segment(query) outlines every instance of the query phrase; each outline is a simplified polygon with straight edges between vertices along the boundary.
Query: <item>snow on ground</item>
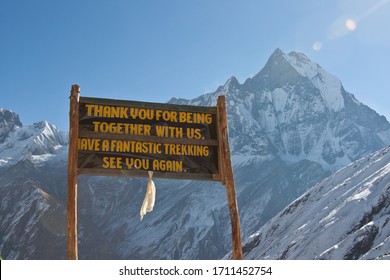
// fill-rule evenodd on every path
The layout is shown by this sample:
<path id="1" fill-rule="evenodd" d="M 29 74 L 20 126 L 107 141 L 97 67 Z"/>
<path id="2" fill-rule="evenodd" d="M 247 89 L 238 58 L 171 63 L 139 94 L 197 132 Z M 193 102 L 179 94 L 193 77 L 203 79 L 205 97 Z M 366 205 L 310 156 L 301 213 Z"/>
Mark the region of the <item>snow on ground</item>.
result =
<path id="1" fill-rule="evenodd" d="M 335 173 L 318 184 L 289 205 L 247 240 L 244 245 L 244 254 L 246 259 L 348 259 L 371 258 L 390 259 L 390 211 L 390 146 L 373 154 L 351 164 Z"/>

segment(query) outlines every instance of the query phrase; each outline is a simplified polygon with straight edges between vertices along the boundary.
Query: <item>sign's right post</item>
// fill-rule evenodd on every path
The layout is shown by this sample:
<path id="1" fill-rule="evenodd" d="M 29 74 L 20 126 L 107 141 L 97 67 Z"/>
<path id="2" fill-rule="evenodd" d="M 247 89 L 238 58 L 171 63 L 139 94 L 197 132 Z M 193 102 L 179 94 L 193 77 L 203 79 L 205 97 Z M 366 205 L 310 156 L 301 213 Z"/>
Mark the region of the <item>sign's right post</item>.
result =
<path id="1" fill-rule="evenodd" d="M 230 152 L 228 130 L 226 106 L 225 96 L 219 96 L 217 102 L 218 133 L 219 151 L 219 167 L 222 184 L 226 186 L 227 196 L 232 228 L 232 255 L 233 259 L 240 260 L 242 259 L 242 247 L 240 229 L 240 223 L 236 193 L 234 177 L 230 156 Z"/>

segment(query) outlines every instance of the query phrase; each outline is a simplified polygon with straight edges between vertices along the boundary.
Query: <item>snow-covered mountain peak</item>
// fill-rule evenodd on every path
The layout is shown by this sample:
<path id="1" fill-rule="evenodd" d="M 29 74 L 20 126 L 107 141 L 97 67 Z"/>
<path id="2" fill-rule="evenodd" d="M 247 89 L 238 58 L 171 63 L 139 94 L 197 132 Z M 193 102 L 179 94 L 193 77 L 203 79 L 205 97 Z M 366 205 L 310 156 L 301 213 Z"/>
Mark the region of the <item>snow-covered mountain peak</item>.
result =
<path id="1" fill-rule="evenodd" d="M 16 125 L 18 126 L 22 126 L 22 124 L 20 121 L 19 115 L 17 113 L 13 112 L 10 110 L 4 108 L 0 108 L 0 122 L 2 123 L 6 121 L 8 122 L 12 122 Z"/>
<path id="2" fill-rule="evenodd" d="M 60 132 L 56 126 L 51 124 L 46 121 L 40 121 L 42 122 L 35 123 L 33 124 L 33 128 L 39 131 L 41 136 L 46 138 L 48 139 L 52 138 L 57 140 L 59 144 L 64 145 L 68 143 L 67 135 L 65 134 Z"/>
<path id="3" fill-rule="evenodd" d="M 224 85 L 220 86 L 215 92 L 206 94 L 191 100 L 177 99 L 172 99 L 171 103 L 210 106 L 214 106 L 218 95 L 226 95 L 227 107 L 229 118 L 229 132 L 231 140 L 232 154 L 260 156 L 278 156 L 291 163 L 295 163 L 305 159 L 321 164 L 324 169 L 334 171 L 348 163 L 359 158 L 388 144 L 390 140 L 390 125 L 385 119 L 380 117 L 377 113 L 360 102 L 343 88 L 340 80 L 327 72 L 319 65 L 300 52 L 283 53 L 280 49 L 276 49 L 260 72 L 251 78 L 247 79 L 242 85 L 233 77 L 229 78 Z"/>
<path id="4" fill-rule="evenodd" d="M 0 108 L 0 143 L 3 143 L 11 130 L 15 127 L 21 127 L 22 123 L 20 122 L 19 115 L 9 110 L 2 108 Z"/>
<path id="5" fill-rule="evenodd" d="M 227 87 L 231 88 L 229 87 L 235 88 L 240 86 L 240 84 L 237 79 L 237 78 L 233 76 L 228 79 L 223 87 L 226 87 L 229 88 Z"/>
<path id="6" fill-rule="evenodd" d="M 244 84 L 245 88 L 252 92 L 260 92 L 266 90 L 272 92 L 276 89 L 281 88 L 294 86 L 298 84 L 305 84 L 309 83 L 313 88 L 310 93 L 313 96 L 321 95 L 322 99 L 322 103 L 330 110 L 337 112 L 344 108 L 344 99 L 342 93 L 342 85 L 340 80 L 336 77 L 330 74 L 323 69 L 316 63 L 311 61 L 305 54 L 298 52 L 283 53 L 280 49 L 276 49 L 270 57 L 262 70 L 252 78 L 249 78 Z"/>
<path id="7" fill-rule="evenodd" d="M 23 126 L 19 119 L 18 115 L 8 110 L 4 109 L 0 111 L 0 134 L 2 141 L 0 141 L 0 166 L 13 164 L 26 158 L 30 158 L 34 161 L 44 161 L 51 155 L 57 154 L 66 150 L 68 142 L 68 134 L 57 129 L 57 128 L 46 121 L 42 121 L 31 125 Z"/>
<path id="8" fill-rule="evenodd" d="M 328 73 L 317 64 L 311 61 L 307 56 L 302 53 L 298 52 L 283 53 L 280 49 L 276 49 L 271 55 L 263 69 L 257 74 L 251 78 L 247 79 L 243 86 L 246 89 L 251 92 L 263 92 L 265 91 L 272 92 L 276 89 L 283 89 L 300 86 L 303 86 L 308 89 L 311 87 L 307 97 L 304 99 L 321 97 L 320 103 L 324 105 L 327 110 L 338 112 L 344 108 L 344 98 L 342 92 L 342 85 L 340 80 L 336 77 Z"/>

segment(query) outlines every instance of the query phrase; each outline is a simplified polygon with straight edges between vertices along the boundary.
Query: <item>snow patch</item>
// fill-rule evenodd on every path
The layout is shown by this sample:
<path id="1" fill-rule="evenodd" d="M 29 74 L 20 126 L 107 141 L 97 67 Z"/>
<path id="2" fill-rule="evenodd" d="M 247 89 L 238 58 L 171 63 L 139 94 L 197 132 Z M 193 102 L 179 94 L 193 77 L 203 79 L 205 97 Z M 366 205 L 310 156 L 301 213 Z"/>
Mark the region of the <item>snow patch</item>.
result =
<path id="1" fill-rule="evenodd" d="M 274 105 L 276 111 L 282 111 L 285 107 L 287 102 L 288 96 L 288 94 L 284 89 L 278 88 L 272 92 L 272 101 Z"/>

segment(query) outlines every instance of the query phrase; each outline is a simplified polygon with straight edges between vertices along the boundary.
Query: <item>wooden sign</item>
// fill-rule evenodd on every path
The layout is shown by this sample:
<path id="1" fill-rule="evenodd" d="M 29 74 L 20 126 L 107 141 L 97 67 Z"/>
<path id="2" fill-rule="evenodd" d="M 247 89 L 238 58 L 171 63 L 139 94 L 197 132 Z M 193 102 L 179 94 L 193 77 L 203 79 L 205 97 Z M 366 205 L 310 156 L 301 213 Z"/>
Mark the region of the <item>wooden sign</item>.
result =
<path id="1" fill-rule="evenodd" d="M 96 175 L 142 177 L 148 177 L 148 171 L 153 171 L 153 177 L 159 178 L 221 181 L 226 186 L 228 205 L 232 227 L 232 253 L 233 259 L 242 259 L 242 250 L 239 217 L 233 171 L 231 163 L 225 100 L 225 96 L 218 96 L 217 107 L 205 107 L 104 99 L 80 97 L 80 89 L 78 85 L 73 85 L 71 90 L 70 103 L 70 120 L 68 166 L 68 190 L 67 223 L 68 259 L 78 259 L 77 229 L 77 175 Z"/>
<path id="2" fill-rule="evenodd" d="M 78 166 L 79 174 L 132 176 L 143 177 L 147 176 L 147 171 L 153 171 L 153 177 L 160 178 L 205 180 L 219 180 L 217 118 L 217 108 L 141 102 L 92 98 L 80 97 L 79 106 Z"/>

